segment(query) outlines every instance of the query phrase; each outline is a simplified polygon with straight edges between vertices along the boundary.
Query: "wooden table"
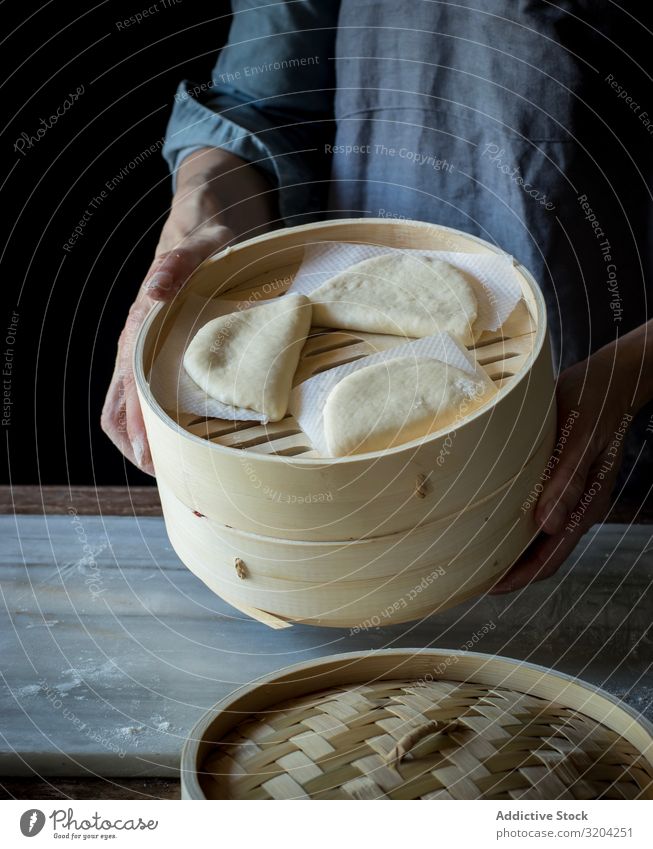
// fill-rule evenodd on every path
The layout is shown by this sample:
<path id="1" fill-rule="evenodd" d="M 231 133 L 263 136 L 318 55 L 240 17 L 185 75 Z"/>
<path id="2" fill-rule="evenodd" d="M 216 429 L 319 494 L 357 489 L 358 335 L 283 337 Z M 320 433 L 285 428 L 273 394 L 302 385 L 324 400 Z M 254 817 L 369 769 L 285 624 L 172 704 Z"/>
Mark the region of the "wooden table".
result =
<path id="1" fill-rule="evenodd" d="M 243 683 L 294 662 L 330 653 L 387 647 L 462 647 L 489 622 L 494 626 L 472 648 L 540 663 L 600 684 L 650 716 L 652 699 L 650 618 L 653 578 L 653 545 L 650 525 L 609 524 L 592 530 L 556 577 L 517 595 L 482 598 L 422 622 L 359 632 L 299 626 L 273 633 L 216 597 L 180 563 L 167 540 L 155 489 L 19 488 L 0 492 L 2 606 L 0 610 L 0 718 L 0 786 L 7 798 L 176 798 L 179 793 L 177 770 L 180 749 L 192 725 L 208 707 Z"/>

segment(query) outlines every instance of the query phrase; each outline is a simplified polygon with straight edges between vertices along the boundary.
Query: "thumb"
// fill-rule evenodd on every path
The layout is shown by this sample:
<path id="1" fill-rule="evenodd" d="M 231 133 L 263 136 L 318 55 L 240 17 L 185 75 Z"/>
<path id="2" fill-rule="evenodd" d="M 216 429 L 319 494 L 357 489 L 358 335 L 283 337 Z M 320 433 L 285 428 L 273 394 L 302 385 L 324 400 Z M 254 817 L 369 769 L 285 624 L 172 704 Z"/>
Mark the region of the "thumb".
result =
<path id="1" fill-rule="evenodd" d="M 151 299 L 165 301 L 171 300 L 184 285 L 203 260 L 226 245 L 233 237 L 232 232 L 225 227 L 221 227 L 199 232 L 186 238 L 179 246 L 169 250 L 158 252 L 145 278 L 144 291 Z"/>

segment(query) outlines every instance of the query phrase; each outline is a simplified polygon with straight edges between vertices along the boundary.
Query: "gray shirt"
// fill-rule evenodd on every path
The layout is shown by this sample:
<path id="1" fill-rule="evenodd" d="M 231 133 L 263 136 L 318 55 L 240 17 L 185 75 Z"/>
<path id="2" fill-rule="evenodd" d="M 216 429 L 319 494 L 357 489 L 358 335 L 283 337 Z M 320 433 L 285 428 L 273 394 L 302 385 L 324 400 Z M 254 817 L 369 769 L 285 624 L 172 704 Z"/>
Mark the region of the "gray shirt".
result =
<path id="1" fill-rule="evenodd" d="M 222 146 L 262 169 L 278 188 L 280 214 L 289 225 L 321 217 L 404 217 L 444 224 L 478 235 L 510 252 L 530 269 L 546 294 L 556 369 L 570 365 L 650 317 L 648 299 L 653 273 L 652 204 L 653 148 L 653 110 L 648 73 L 653 12 L 632 3 L 641 25 L 628 12 L 629 3 L 581 0 L 558 5 L 540 0 L 460 0 L 455 4 L 425 0 L 303 0 L 274 4 L 233 0 L 231 36 L 219 56 L 209 87 L 182 83 L 177 94 L 164 152 L 173 170 L 192 148 Z M 652 454 L 641 429 L 637 451 Z"/>

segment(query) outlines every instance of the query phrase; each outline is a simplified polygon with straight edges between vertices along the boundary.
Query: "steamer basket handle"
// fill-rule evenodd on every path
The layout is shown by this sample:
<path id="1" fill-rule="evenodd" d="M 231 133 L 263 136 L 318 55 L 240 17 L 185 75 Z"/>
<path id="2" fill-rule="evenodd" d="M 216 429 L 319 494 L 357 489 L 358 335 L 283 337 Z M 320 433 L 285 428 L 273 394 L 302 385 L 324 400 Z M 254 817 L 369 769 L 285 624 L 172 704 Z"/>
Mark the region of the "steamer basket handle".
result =
<path id="1" fill-rule="evenodd" d="M 412 730 L 401 738 L 387 755 L 386 760 L 388 764 L 399 764 L 407 753 L 422 740 L 427 737 L 436 734 L 447 734 L 457 730 L 461 730 L 464 726 L 457 720 L 451 720 L 447 721 L 439 720 L 433 720 L 422 725 Z"/>

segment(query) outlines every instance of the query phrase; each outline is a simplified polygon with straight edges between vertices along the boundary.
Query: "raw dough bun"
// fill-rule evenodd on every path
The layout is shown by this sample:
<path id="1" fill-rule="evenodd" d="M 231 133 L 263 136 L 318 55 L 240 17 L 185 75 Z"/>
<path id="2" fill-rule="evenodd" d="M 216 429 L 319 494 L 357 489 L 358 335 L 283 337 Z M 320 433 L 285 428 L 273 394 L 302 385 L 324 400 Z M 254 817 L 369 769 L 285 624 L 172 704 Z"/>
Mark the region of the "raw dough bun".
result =
<path id="1" fill-rule="evenodd" d="M 193 338 L 184 355 L 183 364 L 187 373 L 207 394 L 223 403 L 256 411 L 268 417 L 270 421 L 278 421 L 286 415 L 290 390 L 300 354 L 311 324 L 311 304 L 304 295 L 288 294 L 269 303 L 219 317 L 205 324 Z"/>
<path id="2" fill-rule="evenodd" d="M 381 450 L 407 442 L 448 426 L 461 419 L 486 401 L 493 388 L 484 380 L 435 359 L 408 357 L 400 357 L 361 368 L 344 377 L 329 393 L 323 411 L 324 429 L 329 455 L 334 457 Z"/>
<path id="3" fill-rule="evenodd" d="M 463 274 L 447 262 L 423 256 L 416 257 L 405 254 L 385 254 L 359 262 L 329 280 L 309 295 L 313 304 L 313 324 L 319 326 L 421 338 L 439 332 L 449 332 L 465 345 L 472 345 L 475 340 L 473 325 L 477 315 L 477 300 L 472 286 Z"/>

